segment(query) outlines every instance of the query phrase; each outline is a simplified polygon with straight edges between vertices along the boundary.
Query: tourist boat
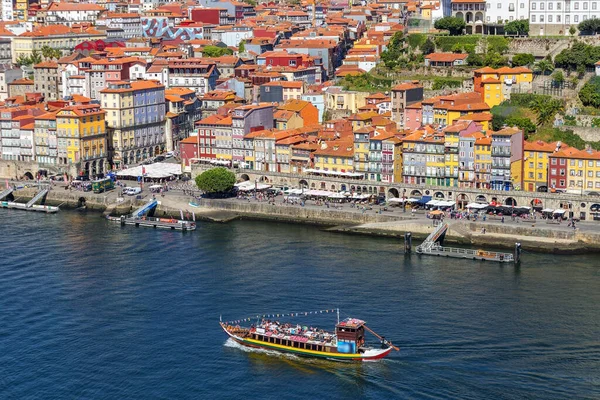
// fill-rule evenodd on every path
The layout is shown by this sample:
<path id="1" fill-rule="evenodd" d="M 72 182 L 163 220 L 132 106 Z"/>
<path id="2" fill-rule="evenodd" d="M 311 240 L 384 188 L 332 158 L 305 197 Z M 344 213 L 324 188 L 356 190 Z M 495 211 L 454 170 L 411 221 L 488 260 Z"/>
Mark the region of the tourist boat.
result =
<path id="1" fill-rule="evenodd" d="M 271 350 L 303 356 L 345 361 L 363 361 L 380 359 L 389 355 L 392 350 L 400 350 L 383 337 L 378 335 L 366 326 L 364 321 L 353 318 L 348 318 L 337 323 L 335 327 L 335 333 L 327 332 L 320 329 L 264 319 L 255 325 L 248 327 L 243 327 L 220 322 L 221 327 L 231 339 L 244 346 L 255 348 Z M 380 345 L 375 347 L 367 345 L 365 341 L 365 330 L 369 332 L 379 339 Z"/>

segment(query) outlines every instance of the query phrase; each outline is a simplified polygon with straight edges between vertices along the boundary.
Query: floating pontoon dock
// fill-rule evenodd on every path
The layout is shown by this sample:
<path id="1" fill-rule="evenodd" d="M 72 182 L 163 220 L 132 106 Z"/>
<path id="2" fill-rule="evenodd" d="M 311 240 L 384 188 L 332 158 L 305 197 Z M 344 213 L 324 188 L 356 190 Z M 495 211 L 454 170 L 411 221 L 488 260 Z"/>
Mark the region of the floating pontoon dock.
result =
<path id="1" fill-rule="evenodd" d="M 518 242 L 515 246 L 515 254 L 481 250 L 476 250 L 461 248 L 443 247 L 443 241 L 449 225 L 445 223 L 440 223 L 436 228 L 426 239 L 421 245 L 416 247 L 416 253 L 420 255 L 430 255 L 466 259 L 486 261 L 493 261 L 506 263 L 510 262 L 518 263 L 520 258 L 521 247 Z"/>

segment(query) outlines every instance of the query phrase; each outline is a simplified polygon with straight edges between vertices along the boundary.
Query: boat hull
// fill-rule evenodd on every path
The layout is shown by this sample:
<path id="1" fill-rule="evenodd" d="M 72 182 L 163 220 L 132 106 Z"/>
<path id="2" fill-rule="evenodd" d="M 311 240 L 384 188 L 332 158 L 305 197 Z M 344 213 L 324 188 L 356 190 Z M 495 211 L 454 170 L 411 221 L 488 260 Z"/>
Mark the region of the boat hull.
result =
<path id="1" fill-rule="evenodd" d="M 344 353 L 334 353 L 317 351 L 302 349 L 271 343 L 267 343 L 253 339 L 243 338 L 233 334 L 224 329 L 228 336 L 236 342 L 241 345 L 252 348 L 277 351 L 283 353 L 293 354 L 299 356 L 315 358 L 319 358 L 340 361 L 370 361 L 382 359 L 391 353 L 392 347 L 389 347 L 381 349 L 369 349 L 362 353 L 352 353 L 348 354 Z"/>

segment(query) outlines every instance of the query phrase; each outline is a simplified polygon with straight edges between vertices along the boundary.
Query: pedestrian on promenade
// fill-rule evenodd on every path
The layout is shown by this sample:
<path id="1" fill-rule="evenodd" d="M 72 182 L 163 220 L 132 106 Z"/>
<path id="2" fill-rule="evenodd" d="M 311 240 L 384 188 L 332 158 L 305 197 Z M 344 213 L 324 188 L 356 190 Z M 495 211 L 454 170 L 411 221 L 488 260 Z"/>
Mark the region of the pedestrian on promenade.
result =
<path id="1" fill-rule="evenodd" d="M 504 216 L 502 216 L 501 221 L 503 224 L 505 221 L 505 220 Z"/>

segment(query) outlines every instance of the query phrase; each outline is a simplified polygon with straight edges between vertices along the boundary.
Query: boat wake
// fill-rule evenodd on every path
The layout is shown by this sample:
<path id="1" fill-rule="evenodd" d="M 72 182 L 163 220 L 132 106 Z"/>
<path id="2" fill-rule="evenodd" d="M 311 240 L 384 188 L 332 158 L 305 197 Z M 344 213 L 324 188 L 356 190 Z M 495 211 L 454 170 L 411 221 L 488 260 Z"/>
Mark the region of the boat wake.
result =
<path id="1" fill-rule="evenodd" d="M 293 354 L 281 352 L 278 351 L 259 348 L 254 348 L 246 346 L 241 345 L 231 338 L 228 338 L 224 344 L 225 347 L 234 348 L 245 352 L 252 353 L 265 354 L 271 356 L 277 356 L 283 358 L 296 360 L 300 360 L 302 358 Z"/>

